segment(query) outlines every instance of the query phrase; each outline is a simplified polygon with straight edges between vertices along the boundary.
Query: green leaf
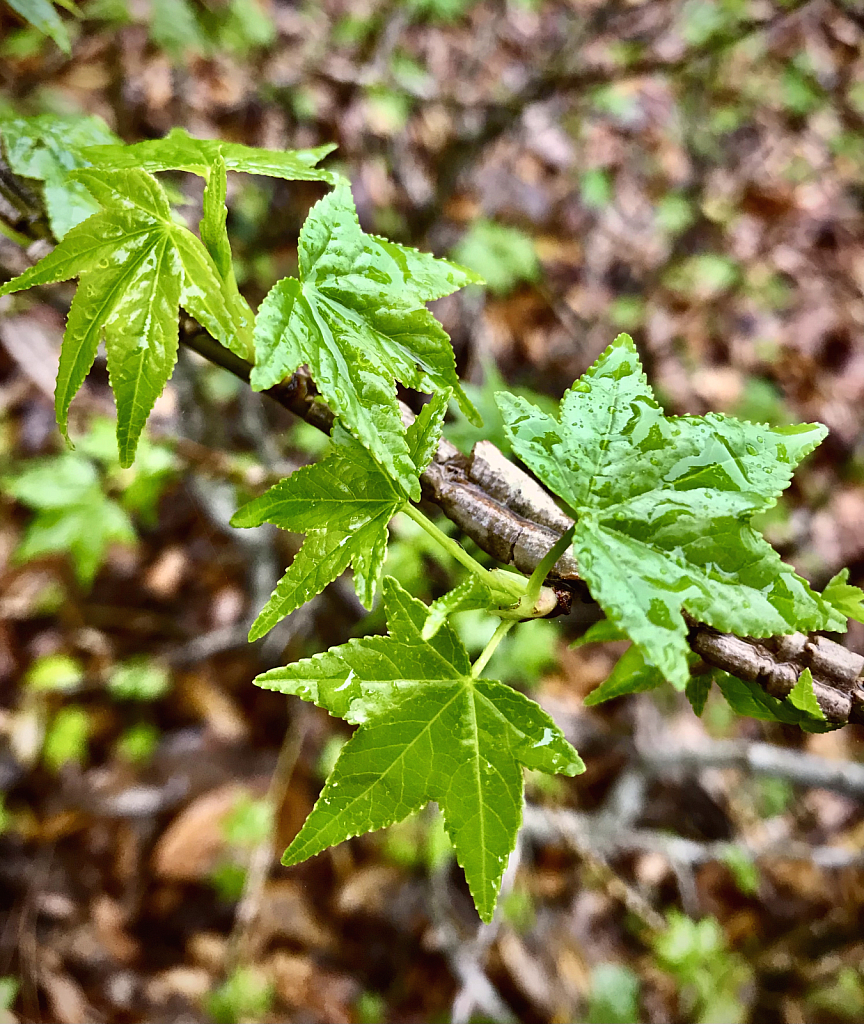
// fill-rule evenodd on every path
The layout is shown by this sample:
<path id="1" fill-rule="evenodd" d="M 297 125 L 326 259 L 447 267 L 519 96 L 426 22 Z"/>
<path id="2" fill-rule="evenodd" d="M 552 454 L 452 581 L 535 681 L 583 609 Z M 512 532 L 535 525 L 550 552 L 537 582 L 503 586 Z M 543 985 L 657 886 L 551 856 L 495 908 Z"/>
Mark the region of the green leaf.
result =
<path id="1" fill-rule="evenodd" d="M 639 1002 L 640 978 L 633 970 L 622 964 L 614 963 L 601 963 L 592 969 L 591 988 L 585 1024 L 639 1024 Z"/>
<path id="2" fill-rule="evenodd" d="M 481 919 L 491 921 L 502 875 L 521 823 L 523 785 L 522 768 L 573 775 L 584 769 L 580 758 L 548 715 L 529 699 L 497 681 L 472 677 L 467 652 L 448 623 L 428 642 L 421 637 L 428 610 L 388 576 L 384 582 L 384 600 L 390 636 L 360 638 L 310 659 L 260 675 L 255 683 L 318 704 L 335 716 L 360 726 L 342 751 L 314 809 L 282 859 L 285 865 L 295 864 L 350 837 L 400 821 L 432 800 L 437 800 Z"/>
<path id="3" fill-rule="evenodd" d="M 786 698 L 792 705 L 812 718 L 822 721 L 826 720 L 825 716 L 814 693 L 812 674 L 809 668 L 805 668 L 801 674 L 796 684 Z"/>
<path id="4" fill-rule="evenodd" d="M 48 36 L 67 54 L 71 54 L 71 41 L 68 30 L 59 15 L 55 8 L 49 0 L 8 0 L 9 6 L 18 13 L 28 22 L 44 34 Z"/>
<path id="5" fill-rule="evenodd" d="M 685 694 L 697 717 L 701 717 L 713 682 L 713 675 L 709 672 L 704 672 L 690 677 L 685 689 Z"/>
<path id="6" fill-rule="evenodd" d="M 646 662 L 641 650 L 635 646 L 631 646 L 619 659 L 608 678 L 598 687 L 586 696 L 583 703 L 587 706 L 592 706 L 617 697 L 633 693 L 649 691 L 656 688 L 665 682 L 664 676 L 653 666 Z"/>
<path id="7" fill-rule="evenodd" d="M 266 522 L 291 531 L 306 534 L 306 540 L 249 632 L 250 641 L 261 637 L 281 619 L 308 601 L 352 565 L 358 599 L 370 609 L 386 555 L 389 520 L 406 504 L 406 494 L 382 471 L 367 450 L 337 424 L 329 454 L 314 464 L 302 468 L 241 509 L 232 517 L 232 525 L 242 527 L 258 526 Z M 406 434 L 416 474 L 423 469 L 437 446 L 449 391 L 427 403 Z"/>
<path id="8" fill-rule="evenodd" d="M 583 635 L 570 644 L 570 649 L 576 649 L 590 643 L 601 642 L 619 641 L 627 638 L 627 634 L 617 625 L 609 619 L 602 619 L 590 626 Z"/>
<path id="9" fill-rule="evenodd" d="M 318 388 L 340 419 L 409 495 L 418 501 L 420 492 L 396 398 L 396 381 L 420 391 L 437 392 L 452 388 L 467 415 L 474 411 L 456 376 L 454 355 L 447 334 L 422 303 L 449 294 L 476 278 L 459 266 L 363 233 L 347 182 L 340 181 L 335 190 L 314 206 L 305 223 L 299 241 L 300 281 L 289 277 L 276 284 L 259 308 L 255 328 L 256 364 L 250 377 L 254 390 L 266 390 L 307 362 Z"/>
<path id="10" fill-rule="evenodd" d="M 211 170 L 221 156 L 227 170 L 258 174 L 290 180 L 315 180 L 329 182 L 334 180 L 333 172 L 315 166 L 336 147 L 333 143 L 310 149 L 282 151 L 251 147 L 237 143 L 195 138 L 182 128 L 174 128 L 163 139 L 149 140 L 130 145 L 94 146 L 87 154 L 94 164 L 104 169 L 139 169 L 150 172 L 173 170 L 183 170 L 209 178 Z"/>
<path id="11" fill-rule="evenodd" d="M 797 707 L 789 699 L 783 700 L 775 698 L 768 694 L 756 683 L 741 679 L 716 669 L 713 676 L 725 699 L 737 714 L 765 721 L 772 721 L 799 726 L 806 731 L 817 733 L 831 731 L 836 726 Z M 807 682 L 798 694 L 799 700 L 804 695 L 805 702 Z M 809 688 L 812 695 L 812 680 Z"/>
<path id="12" fill-rule="evenodd" d="M 687 633 L 682 610 L 720 630 L 756 637 L 826 628 L 832 620 L 831 606 L 809 588 L 749 524 L 754 512 L 770 507 L 788 483 L 795 467 L 826 435 L 823 425 L 766 427 L 715 414 L 702 417 L 665 417 L 648 385 L 631 338 L 622 334 L 562 399 L 560 420 L 545 414 L 525 400 L 504 393 L 498 400 L 516 452 L 542 481 L 567 502 L 577 517 L 573 550 L 591 592 L 606 613 L 642 649 L 646 659 L 681 690 L 689 680 Z"/>
<path id="13" fill-rule="evenodd" d="M 160 48 L 177 59 L 187 52 L 202 54 L 208 51 L 208 42 L 195 13 L 195 6 L 187 0 L 151 0 L 149 27 L 151 40 Z"/>
<path id="14" fill-rule="evenodd" d="M 843 616 L 864 623 L 864 590 L 848 584 L 849 568 L 842 568 L 829 582 L 822 594 L 823 599 L 827 602 Z M 829 627 L 838 631 L 845 631 L 845 622 L 842 627 L 837 625 Z"/>
<path id="15" fill-rule="evenodd" d="M 424 640 L 429 640 L 435 636 L 450 616 L 459 611 L 486 609 L 494 606 L 495 602 L 490 589 L 478 576 L 472 574 L 455 588 L 433 602 L 429 608 L 429 613 L 422 634 Z"/>
<path id="16" fill-rule="evenodd" d="M 227 191 L 227 173 L 224 159 L 220 152 L 214 160 L 209 178 L 204 190 L 202 216 L 199 226 L 201 241 L 211 256 L 223 283 L 223 295 L 234 322 L 238 337 L 242 340 L 246 359 L 254 362 L 253 324 L 255 315 L 239 291 L 234 271 L 231 248 L 226 229 L 227 213 L 226 201 Z"/>
<path id="17" fill-rule="evenodd" d="M 178 345 L 178 304 L 182 304 L 213 336 L 242 357 L 248 351 L 225 304 L 220 277 L 202 242 L 172 219 L 167 197 L 155 178 L 139 170 L 115 171 L 77 170 L 74 175 L 102 205 L 104 210 L 71 229 L 48 256 L 0 289 L 0 295 L 80 276 L 80 283 L 69 312 L 61 353 L 55 396 L 55 409 L 59 427 L 66 438 L 69 406 L 94 361 L 101 336 L 105 337 L 109 374 L 117 405 L 117 435 L 121 466 L 131 466 L 142 429 L 176 362 Z"/>
<path id="18" fill-rule="evenodd" d="M 170 689 L 170 673 L 166 667 L 153 659 L 139 656 L 114 666 L 108 678 L 108 689 L 115 698 L 147 701 L 159 699 Z"/>
<path id="19" fill-rule="evenodd" d="M 91 161 L 83 154 L 86 147 L 102 143 L 109 144 L 118 141 L 101 118 L 94 116 L 70 116 L 44 114 L 35 116 L 0 120 L 0 132 L 10 168 L 17 174 L 43 182 L 45 206 L 54 236 L 59 240 L 73 227 L 98 211 L 100 207 L 81 182 L 70 178 L 69 173 L 74 170 L 91 166 Z"/>
<path id="20" fill-rule="evenodd" d="M 91 723 L 86 711 L 80 707 L 75 706 L 59 708 L 46 734 L 43 746 L 42 755 L 45 762 L 55 772 L 71 761 L 82 763 L 87 756 L 88 740 L 91 729 Z"/>

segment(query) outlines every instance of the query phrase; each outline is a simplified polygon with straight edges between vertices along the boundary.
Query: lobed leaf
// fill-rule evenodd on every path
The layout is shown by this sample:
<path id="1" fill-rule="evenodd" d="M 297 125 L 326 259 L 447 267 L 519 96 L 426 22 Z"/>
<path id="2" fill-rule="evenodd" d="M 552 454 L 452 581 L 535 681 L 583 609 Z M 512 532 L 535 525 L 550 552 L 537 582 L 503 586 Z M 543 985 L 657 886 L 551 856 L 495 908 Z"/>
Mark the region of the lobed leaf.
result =
<path id="1" fill-rule="evenodd" d="M 585 769 L 579 757 L 550 718 L 535 703 L 500 682 L 471 676 L 467 652 L 449 623 L 425 641 L 422 634 L 428 610 L 389 577 L 384 580 L 384 601 L 390 630 L 389 637 L 362 637 L 313 658 L 259 675 L 257 685 L 301 697 L 360 727 L 343 749 L 315 807 L 283 857 L 283 864 L 292 865 L 352 836 L 400 821 L 432 800 L 437 801 L 481 919 L 491 921 L 504 869 L 521 822 L 523 785 L 522 768 L 573 775 Z"/>
<path id="2" fill-rule="evenodd" d="M 51 460 L 42 461 L 3 481 L 3 488 L 5 492 L 36 511 L 36 515 L 26 529 L 13 557 L 18 562 L 25 562 L 48 554 L 67 553 L 71 556 L 77 577 L 83 586 L 90 586 L 111 542 L 133 543 L 136 539 L 133 527 L 126 512 L 103 492 L 96 470 L 90 462 L 67 453 Z"/>
<path id="3" fill-rule="evenodd" d="M 315 166 L 337 147 L 333 143 L 309 149 L 280 151 L 246 146 L 238 143 L 194 138 L 184 128 L 175 127 L 162 139 L 149 140 L 129 145 L 101 145 L 92 147 L 87 155 L 99 168 L 116 170 L 137 169 L 152 172 L 171 170 L 182 170 L 208 178 L 214 165 L 221 159 L 227 170 L 258 174 L 290 180 L 315 180 L 329 182 L 334 180 L 333 172 Z"/>
<path id="4" fill-rule="evenodd" d="M 831 605 L 840 615 L 843 624 L 837 624 L 827 627 L 839 631 L 845 631 L 845 618 L 851 618 L 859 622 L 864 622 L 864 590 L 848 584 L 849 568 L 842 568 L 829 582 L 822 594 L 823 599 Z"/>
<path id="5" fill-rule="evenodd" d="M 255 324 L 256 363 L 250 380 L 255 391 L 271 387 L 306 362 L 319 389 L 344 424 L 413 499 L 420 499 L 416 470 L 408 450 L 396 396 L 396 382 L 426 393 L 452 389 L 467 415 L 474 412 L 456 376 L 454 355 L 447 335 L 422 302 L 448 294 L 476 279 L 472 273 L 453 264 L 368 235 L 361 230 L 348 183 L 341 180 L 333 191 L 313 207 L 301 233 L 299 247 L 300 279 L 286 278 L 275 285 L 260 307 Z"/>
<path id="6" fill-rule="evenodd" d="M 17 174 L 43 182 L 44 203 L 53 234 L 59 241 L 73 227 L 98 211 L 100 207 L 83 184 L 69 176 L 73 170 L 92 166 L 84 151 L 87 147 L 100 143 L 114 143 L 118 141 L 102 119 L 94 116 L 42 114 L 30 117 L 0 119 L 0 132 L 10 168 Z"/>
<path id="7" fill-rule="evenodd" d="M 665 677 L 682 690 L 689 677 L 684 611 L 721 630 L 755 637 L 825 628 L 836 618 L 829 604 L 810 588 L 749 525 L 752 514 L 773 504 L 797 465 L 826 435 L 824 426 L 767 427 L 713 414 L 705 417 L 666 417 L 652 395 L 631 339 L 622 334 L 563 397 L 559 418 L 547 415 L 524 399 L 504 393 L 497 397 L 515 451 L 543 482 L 567 502 L 577 517 L 573 549 L 591 593 L 614 623 L 621 627 Z"/>
<path id="8" fill-rule="evenodd" d="M 215 337 L 240 356 L 249 352 L 227 307 L 216 267 L 200 240 L 172 219 L 167 197 L 156 180 L 141 170 L 97 171 L 90 169 L 72 173 L 103 206 L 103 210 L 70 229 L 53 251 L 33 267 L 0 288 L 0 296 L 38 285 L 81 277 L 70 311 L 61 351 L 55 395 L 55 409 L 59 428 L 68 439 L 68 409 L 96 356 L 100 337 L 105 336 L 109 374 L 117 403 L 117 435 L 121 466 L 131 465 L 144 423 L 173 369 L 178 349 L 178 308 L 181 303 Z"/>
<path id="9" fill-rule="evenodd" d="M 629 694 L 653 690 L 665 682 L 664 676 L 652 665 L 647 663 L 640 648 L 634 645 L 629 648 L 618 660 L 607 679 L 586 696 L 583 703 L 587 706 L 593 706 L 611 699 Z"/>
<path id="10" fill-rule="evenodd" d="M 329 454 L 315 464 L 300 469 L 239 510 L 231 520 L 233 526 L 250 527 L 266 522 L 294 532 L 306 533 L 306 540 L 250 630 L 250 641 L 261 637 L 281 619 L 313 597 L 352 565 L 356 592 L 363 605 L 370 609 L 386 555 L 389 520 L 406 504 L 406 494 L 381 470 L 368 451 L 337 424 Z M 437 446 L 449 396 L 448 390 L 428 403 L 407 431 L 407 440 L 416 475 L 423 469 Z"/>
<path id="11" fill-rule="evenodd" d="M 702 716 L 713 681 L 712 672 L 702 672 L 691 677 L 685 688 L 685 694 L 694 711 L 698 718 Z"/>

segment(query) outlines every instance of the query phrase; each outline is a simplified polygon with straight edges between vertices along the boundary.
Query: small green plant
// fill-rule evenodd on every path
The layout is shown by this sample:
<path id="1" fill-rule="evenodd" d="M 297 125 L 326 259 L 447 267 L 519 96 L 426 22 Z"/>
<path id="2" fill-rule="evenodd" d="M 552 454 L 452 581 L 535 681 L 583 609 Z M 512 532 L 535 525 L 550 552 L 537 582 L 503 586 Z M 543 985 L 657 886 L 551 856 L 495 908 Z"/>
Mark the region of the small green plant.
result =
<path id="1" fill-rule="evenodd" d="M 585 1024 L 639 1024 L 639 1000 L 640 984 L 638 976 L 630 969 L 622 964 L 608 963 L 600 963 L 592 970 L 591 987 Z"/>
<path id="2" fill-rule="evenodd" d="M 516 228 L 485 219 L 479 219 L 475 221 L 453 251 L 454 258 L 479 274 L 491 291 L 502 295 L 512 291 L 519 283 L 535 281 L 539 275 L 539 264 L 533 241 L 528 235 Z"/>
<path id="3" fill-rule="evenodd" d="M 52 553 L 69 553 L 80 584 L 89 588 L 113 543 L 134 544 L 137 538 L 130 514 L 137 516 L 144 526 L 155 523 L 158 500 L 174 474 L 174 458 L 167 445 L 151 443 L 145 436 L 139 446 L 139 457 L 134 468 L 123 469 L 119 464 L 113 424 L 104 419 L 96 419 L 80 441 L 78 450 L 52 458 L 34 459 L 0 481 L 0 490 L 35 512 L 15 553 L 15 560 L 25 562 Z"/>
<path id="4" fill-rule="evenodd" d="M 170 687 L 170 674 L 166 667 L 150 659 L 142 657 L 117 664 L 112 670 L 108 679 L 108 688 L 112 695 L 118 698 L 146 701 L 155 700 L 164 695 Z"/>
<path id="5" fill-rule="evenodd" d="M 744 957 L 728 949 L 724 933 L 715 918 L 706 918 L 696 922 L 677 912 L 673 912 L 668 916 L 667 927 L 655 940 L 654 947 L 660 966 L 672 976 L 677 985 L 684 1015 L 698 1024 L 742 1024 L 747 1018 L 745 991 L 752 978 L 752 972 Z"/>
<path id="6" fill-rule="evenodd" d="M 89 717 L 83 708 L 76 706 L 68 706 L 60 709 L 54 717 L 45 735 L 42 752 L 44 763 L 56 772 L 66 764 L 72 762 L 79 764 L 83 763 L 87 755 L 88 739 L 90 728 Z"/>
<path id="7" fill-rule="evenodd" d="M 66 53 L 71 53 L 72 41 L 67 27 L 51 0 L 7 0 L 8 5 L 39 32 L 49 37 Z M 57 0 L 58 4 L 77 16 L 80 12 L 72 0 Z"/>
<path id="8" fill-rule="evenodd" d="M 256 684 L 310 701 L 357 728 L 328 761 L 324 791 L 282 861 L 289 866 L 358 834 L 403 821 L 434 800 L 481 917 L 490 921 L 521 822 L 524 771 L 573 777 L 585 766 L 554 721 L 522 691 L 554 657 L 554 627 L 537 621 L 500 656 L 512 627 L 558 611 L 559 594 L 545 581 L 561 557 L 570 558 L 606 618 L 591 630 L 588 640 L 628 639 L 632 645 L 590 702 L 673 683 L 701 714 L 714 684 L 736 712 L 817 731 L 833 728 L 842 716 L 827 717 L 809 668 L 782 698 L 721 670 L 699 671 L 689 642 L 694 621 L 742 638 L 846 628 L 847 616 L 861 618 L 864 594 L 841 572 L 820 595 L 775 552 L 756 527 L 827 430 L 819 424 L 763 426 L 721 415 L 666 417 L 647 382 L 632 338 L 621 334 L 566 393 L 557 409 L 502 388 L 496 396 L 499 427 L 513 452 L 560 501 L 574 525 L 556 530 L 529 577 L 475 556 L 417 507 L 424 488 L 434 493 L 444 416 L 451 398 L 477 427 L 482 419 L 459 381 L 450 340 L 425 304 L 481 280 L 474 271 L 362 231 L 347 180 L 317 165 L 331 147 L 282 153 L 196 138 L 176 129 L 162 140 L 82 146 L 71 170 L 51 170 L 53 184 L 83 186 L 99 210 L 66 230 L 53 253 L 0 289 L 0 296 L 79 276 L 62 347 L 56 394 L 56 417 L 65 436 L 70 404 L 104 339 L 117 408 L 118 474 L 145 453 L 144 424 L 177 359 L 181 305 L 209 333 L 208 358 L 265 391 L 306 365 L 318 391 L 310 409 L 334 420 L 327 454 L 237 510 L 233 525 L 252 528 L 266 522 L 306 536 L 303 546 L 249 632 L 255 640 L 351 567 L 358 598 L 370 609 L 380 588 L 388 634 L 359 636 L 327 652 L 259 675 Z M 255 314 L 238 289 L 226 224 L 227 172 L 232 170 L 314 182 L 331 190 L 312 208 L 298 239 L 299 273 L 276 283 Z M 57 520 L 87 521 L 92 537 L 62 533 L 83 579 L 91 580 L 108 539 L 131 528 L 124 506 L 105 496 L 85 441 L 81 450 L 11 477 L 7 489 L 58 531 Z M 657 951 L 682 986 L 682 999 L 701 1021 L 739 1019 L 738 984 L 747 971 L 725 947 L 717 923 L 673 919 Z M 519 233 L 480 221 L 458 251 L 483 269 L 503 291 L 537 275 L 536 254 Z M 431 597 L 418 554 L 407 557 L 401 521 L 465 575 L 428 604 L 384 572 L 393 517 L 404 577 Z M 705 253 L 683 263 L 668 284 L 698 298 L 715 298 L 738 282 L 738 267 Z M 54 767 L 85 757 L 89 723 L 82 708 L 64 708 L 54 717 L 45 746 L 45 760 Z M 221 1021 L 265 1011 L 267 986 L 238 973 L 214 997 L 211 1012 Z M 198 236 L 185 225 L 156 174 L 179 169 L 206 179 Z M 124 697 L 154 697 L 167 679 L 151 665 L 119 666 L 108 685 Z M 268 823 L 253 804 L 228 825 L 234 847 L 246 848 Z M 414 419 L 396 398 L 398 384 L 432 396 Z M 50 135 L 48 123 L 32 126 L 36 140 Z M 146 739 L 125 744 L 130 755 L 148 746 Z M 670 230 L 681 230 L 684 216 L 670 216 Z"/>
<path id="9" fill-rule="evenodd" d="M 259 1020 L 267 1014 L 272 1004 L 274 995 L 273 986 L 260 971 L 250 967 L 238 967 L 225 982 L 207 998 L 207 1010 L 217 1024 L 238 1024 L 242 1021 L 252 1021 Z"/>
<path id="10" fill-rule="evenodd" d="M 69 553 L 77 578 L 86 587 L 92 583 L 111 543 L 133 544 L 136 539 L 134 528 L 125 510 L 105 494 L 97 470 L 90 461 L 70 452 L 52 459 L 38 460 L 2 481 L 2 490 L 36 512 L 14 554 L 16 562 L 25 562 L 52 553 Z"/>

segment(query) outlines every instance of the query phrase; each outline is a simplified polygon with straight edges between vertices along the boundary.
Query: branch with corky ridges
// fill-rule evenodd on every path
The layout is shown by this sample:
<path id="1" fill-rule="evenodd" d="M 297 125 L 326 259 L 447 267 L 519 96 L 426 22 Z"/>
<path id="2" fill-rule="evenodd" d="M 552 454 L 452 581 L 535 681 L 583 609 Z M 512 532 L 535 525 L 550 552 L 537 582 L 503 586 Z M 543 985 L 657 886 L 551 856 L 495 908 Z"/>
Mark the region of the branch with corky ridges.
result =
<path id="1" fill-rule="evenodd" d="M 549 549 L 573 523 L 544 489 L 488 441 L 479 442 L 468 457 L 443 438 L 434 458 L 421 477 L 424 498 L 434 503 L 462 532 L 496 560 L 529 575 Z M 787 696 L 805 667 L 811 670 L 815 695 L 827 719 L 834 724 L 864 723 L 864 692 L 860 680 L 864 658 L 821 636 L 794 635 L 755 639 L 721 633 L 688 617 L 690 646 L 706 662 L 759 685 L 778 699 Z M 335 415 L 317 394 L 312 378 L 302 370 L 265 392 L 274 401 L 328 434 L 332 428 Z M 248 383 L 252 364 L 227 350 L 192 319 L 181 322 L 180 341 L 188 348 Z M 591 600 L 574 559 L 569 553 L 557 561 L 550 582 L 559 589 L 559 613 L 568 611 L 570 593 Z M 414 416 L 406 406 L 402 414 L 406 420 Z"/>
<path id="2" fill-rule="evenodd" d="M 434 458 L 421 477 L 424 498 L 434 503 L 462 532 L 495 559 L 528 575 L 573 521 L 561 511 L 551 496 L 532 478 L 487 441 L 478 442 L 468 457 L 443 438 Z M 828 721 L 840 724 L 851 722 L 864 724 L 864 691 L 859 684 L 864 658 L 822 636 L 801 634 L 755 639 L 721 633 L 688 617 L 690 647 L 706 662 L 763 687 L 771 695 L 781 699 L 789 694 L 805 667 L 811 670 L 815 695 Z M 285 407 L 326 432 L 332 427 L 333 413 L 316 397 L 313 381 L 302 371 L 265 393 Z M 200 329 L 180 332 L 182 342 L 248 382 L 252 366 L 232 354 Z M 556 562 L 551 583 L 559 581 L 584 599 L 590 598 L 574 558 L 568 553 Z M 404 406 L 405 419 L 413 416 Z"/>

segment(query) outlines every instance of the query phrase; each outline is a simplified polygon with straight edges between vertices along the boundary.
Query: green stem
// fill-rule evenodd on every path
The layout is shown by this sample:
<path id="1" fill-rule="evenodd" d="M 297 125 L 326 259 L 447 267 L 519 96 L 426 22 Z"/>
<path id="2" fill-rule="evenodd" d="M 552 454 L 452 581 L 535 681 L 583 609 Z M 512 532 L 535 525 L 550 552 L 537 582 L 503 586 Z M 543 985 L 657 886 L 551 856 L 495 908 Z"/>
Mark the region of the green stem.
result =
<path id="1" fill-rule="evenodd" d="M 537 565 L 529 578 L 525 596 L 525 603 L 530 607 L 536 602 L 547 575 L 572 542 L 575 530 L 575 523 L 556 542 Z"/>
<path id="2" fill-rule="evenodd" d="M 32 243 L 32 239 L 18 232 L 4 221 L 0 218 L 0 234 L 4 235 L 16 244 L 26 249 Z"/>
<path id="3" fill-rule="evenodd" d="M 472 678 L 477 678 L 486 666 L 492 656 L 503 638 L 507 633 L 515 624 L 516 619 L 508 619 L 500 622 L 486 646 L 472 667 L 471 674 Z"/>
<path id="4" fill-rule="evenodd" d="M 427 532 L 443 549 L 470 571 L 488 584 L 490 573 L 460 545 L 445 534 L 415 506 L 408 503 L 403 508 L 404 513 Z"/>

